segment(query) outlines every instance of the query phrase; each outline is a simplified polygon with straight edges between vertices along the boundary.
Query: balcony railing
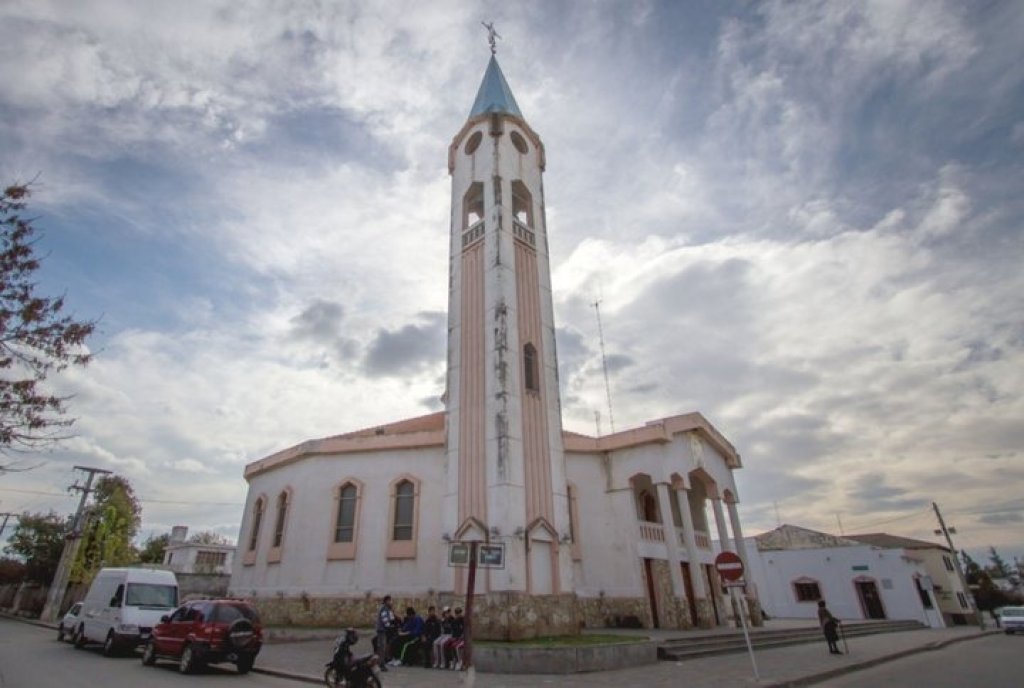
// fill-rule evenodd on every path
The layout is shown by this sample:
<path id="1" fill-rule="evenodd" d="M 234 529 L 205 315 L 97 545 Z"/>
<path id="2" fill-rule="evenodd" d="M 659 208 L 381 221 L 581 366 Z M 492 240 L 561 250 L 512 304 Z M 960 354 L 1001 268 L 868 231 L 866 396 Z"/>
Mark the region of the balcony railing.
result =
<path id="1" fill-rule="evenodd" d="M 525 225 L 517 220 L 513 219 L 513 235 L 518 239 L 531 247 L 535 247 L 535 233 Z"/>
<path id="2" fill-rule="evenodd" d="M 711 543 L 709 535 L 705 532 L 701 531 L 694 531 L 695 541 L 696 546 L 698 549 L 711 550 Z M 676 528 L 679 547 L 685 548 L 686 544 L 683 528 Z"/>
<path id="3" fill-rule="evenodd" d="M 484 235 L 484 224 L 483 219 L 475 223 L 466 230 L 462 235 L 462 249 L 466 248 Z"/>
<path id="4" fill-rule="evenodd" d="M 640 536 L 642 540 L 654 542 L 665 542 L 665 537 L 664 528 L 661 524 L 644 521 L 639 521 Z"/>

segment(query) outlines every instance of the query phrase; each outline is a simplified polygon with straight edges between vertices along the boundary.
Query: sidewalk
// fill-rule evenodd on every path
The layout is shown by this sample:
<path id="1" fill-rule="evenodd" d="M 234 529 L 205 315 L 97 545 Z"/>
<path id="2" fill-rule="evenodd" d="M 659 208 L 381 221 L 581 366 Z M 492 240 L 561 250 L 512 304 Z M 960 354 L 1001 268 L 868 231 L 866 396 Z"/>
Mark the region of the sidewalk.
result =
<path id="1" fill-rule="evenodd" d="M 993 630 L 982 632 L 974 627 L 956 627 L 944 629 L 886 633 L 849 639 L 849 655 L 829 655 L 824 642 L 754 651 L 761 681 L 755 680 L 749 655 L 745 653 L 723 655 L 678 662 L 663 661 L 643 667 L 595 673 L 560 675 L 514 675 L 477 673 L 471 678 L 468 673 L 409 667 L 392 668 L 381 677 L 385 688 L 422 688 L 472 686 L 483 688 L 536 688 L 541 685 L 573 688 L 638 686 L 651 687 L 723 688 L 757 686 L 792 686 L 811 685 L 835 676 L 865 668 L 919 652 L 937 650 L 954 643 L 980 638 L 1001 631 Z M 258 657 L 254 671 L 322 684 L 324 665 L 331 658 L 333 640 L 315 639 L 267 643 Z M 356 649 L 357 654 L 369 651 L 368 633 L 364 633 Z"/>

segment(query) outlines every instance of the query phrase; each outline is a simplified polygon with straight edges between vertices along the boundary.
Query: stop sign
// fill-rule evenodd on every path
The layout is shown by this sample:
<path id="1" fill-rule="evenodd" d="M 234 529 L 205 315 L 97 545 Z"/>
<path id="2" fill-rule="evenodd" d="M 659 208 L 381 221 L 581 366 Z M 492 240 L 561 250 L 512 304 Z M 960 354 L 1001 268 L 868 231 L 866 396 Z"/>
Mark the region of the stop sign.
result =
<path id="1" fill-rule="evenodd" d="M 738 555 L 732 552 L 724 551 L 715 558 L 715 567 L 722 579 L 729 581 L 736 581 L 742 577 L 744 570 L 742 561 Z"/>

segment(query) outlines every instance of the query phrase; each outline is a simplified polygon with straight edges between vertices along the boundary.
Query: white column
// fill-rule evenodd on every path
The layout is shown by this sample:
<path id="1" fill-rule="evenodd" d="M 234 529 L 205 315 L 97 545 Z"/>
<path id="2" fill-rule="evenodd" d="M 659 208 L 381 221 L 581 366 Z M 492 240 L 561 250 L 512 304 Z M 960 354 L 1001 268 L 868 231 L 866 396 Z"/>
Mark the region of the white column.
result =
<path id="1" fill-rule="evenodd" d="M 745 571 L 749 571 L 749 567 L 748 560 L 737 508 L 735 502 L 727 502 L 729 517 L 736 549 L 736 553 L 741 559 L 743 563 Z"/>
<path id="2" fill-rule="evenodd" d="M 659 509 L 665 540 L 668 561 L 674 594 L 679 599 L 685 599 L 685 588 L 680 563 L 678 539 L 676 533 L 669 500 L 671 491 L 666 483 L 657 483 Z"/>
<path id="3" fill-rule="evenodd" d="M 725 551 L 729 549 L 729 534 L 727 530 L 721 497 L 712 497 L 711 499 L 713 512 L 721 550 Z M 727 624 L 730 616 L 729 611 L 732 608 L 730 603 L 731 599 L 725 588 L 722 588 L 719 598 L 719 607 L 722 611 L 721 616 L 723 624 Z"/>
<path id="4" fill-rule="evenodd" d="M 729 549 L 729 534 L 726 527 L 724 512 L 721 504 L 722 500 L 718 497 L 711 497 L 711 499 L 718 537 L 720 544 L 721 550 L 725 551 Z"/>
<path id="5" fill-rule="evenodd" d="M 692 515 L 688 493 L 686 489 L 677 490 L 677 495 L 680 500 L 680 510 L 684 539 L 688 557 L 691 576 L 695 598 L 707 598 L 702 568 L 698 556 Z M 691 604 L 696 600 L 690 600 Z"/>

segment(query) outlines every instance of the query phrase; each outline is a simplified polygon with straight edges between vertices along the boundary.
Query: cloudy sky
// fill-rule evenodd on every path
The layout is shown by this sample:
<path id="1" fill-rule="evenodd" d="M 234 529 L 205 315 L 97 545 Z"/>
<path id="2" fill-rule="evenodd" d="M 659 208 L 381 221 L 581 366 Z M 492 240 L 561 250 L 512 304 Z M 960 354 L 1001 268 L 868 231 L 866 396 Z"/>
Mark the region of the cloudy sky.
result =
<path id="1" fill-rule="evenodd" d="M 65 293 L 75 315 L 99 319 L 94 364 L 62 376 L 57 389 L 74 395 L 75 437 L 57 451 L 26 459 L 34 471 L 0 476 L 0 511 L 74 510 L 73 464 L 111 469 L 130 478 L 143 502 L 144 536 L 180 523 L 237 536 L 247 462 L 298 442 L 438 410 L 443 390 L 449 197 L 445 147 L 465 122 L 489 55 L 481 19 L 497 22 L 500 62 L 521 109 L 547 146 L 546 196 L 566 429 L 587 433 L 610 430 L 594 308 L 600 298 L 616 429 L 655 418 L 699 409 L 738 447 L 745 465 L 738 478 L 746 529 L 751 535 L 785 522 L 838 533 L 878 531 L 933 539 L 932 500 L 958 530 L 957 545 L 1024 557 L 1024 194 L 1021 189 L 1024 142 L 1024 11 L 1014 2 L 414 2 L 7 0 L 0 10 L 0 181 L 35 180 L 32 210 L 43 232 L 41 288 Z"/>

